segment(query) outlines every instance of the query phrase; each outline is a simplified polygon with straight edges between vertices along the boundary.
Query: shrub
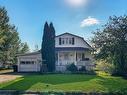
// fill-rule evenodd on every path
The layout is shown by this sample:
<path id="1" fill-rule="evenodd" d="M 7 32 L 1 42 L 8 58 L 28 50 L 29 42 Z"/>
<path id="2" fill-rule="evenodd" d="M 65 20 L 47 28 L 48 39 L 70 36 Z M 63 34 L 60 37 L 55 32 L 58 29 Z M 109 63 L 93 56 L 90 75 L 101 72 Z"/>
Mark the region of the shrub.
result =
<path id="1" fill-rule="evenodd" d="M 86 72 L 87 71 L 85 66 L 82 66 L 79 70 L 79 71 L 84 72 Z"/>
<path id="2" fill-rule="evenodd" d="M 67 68 L 68 71 L 74 72 L 78 71 L 78 70 L 77 66 L 73 63 L 67 66 Z"/>

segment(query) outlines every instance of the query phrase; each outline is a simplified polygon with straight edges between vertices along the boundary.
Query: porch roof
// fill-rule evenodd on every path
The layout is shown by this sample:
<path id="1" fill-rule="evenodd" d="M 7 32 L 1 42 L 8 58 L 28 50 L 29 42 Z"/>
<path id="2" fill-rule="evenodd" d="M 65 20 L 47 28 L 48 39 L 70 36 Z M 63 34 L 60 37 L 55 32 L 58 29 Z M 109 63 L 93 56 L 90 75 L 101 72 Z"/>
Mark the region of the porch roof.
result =
<path id="1" fill-rule="evenodd" d="M 91 50 L 89 48 L 77 47 L 56 47 L 55 50 L 58 51 L 86 51 Z"/>

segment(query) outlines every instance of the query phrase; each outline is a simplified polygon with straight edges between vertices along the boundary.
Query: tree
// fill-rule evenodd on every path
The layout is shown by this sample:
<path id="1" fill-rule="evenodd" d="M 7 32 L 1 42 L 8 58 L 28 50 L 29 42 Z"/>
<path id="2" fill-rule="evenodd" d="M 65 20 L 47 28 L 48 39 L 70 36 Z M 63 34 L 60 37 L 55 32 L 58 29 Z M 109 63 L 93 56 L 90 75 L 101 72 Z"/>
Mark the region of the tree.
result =
<path id="1" fill-rule="evenodd" d="M 44 26 L 43 34 L 42 43 L 41 50 L 42 60 L 42 64 L 46 65 L 47 66 L 46 69 L 48 67 L 48 63 L 50 62 L 48 62 L 49 58 L 48 60 L 49 53 L 48 42 L 49 42 L 48 37 L 49 27 L 47 21 Z"/>
<path id="2" fill-rule="evenodd" d="M 124 16 L 117 17 L 115 16 L 109 18 L 109 22 L 105 25 L 103 30 L 97 30 L 94 34 L 94 36 L 92 40 L 93 46 L 96 51 L 95 56 L 96 59 L 100 60 L 100 59 L 104 60 L 108 63 L 113 64 L 115 66 L 115 70 L 117 74 L 123 74 L 127 73 L 127 49 L 126 51 L 127 47 L 127 17 L 126 15 Z"/>
<path id="3" fill-rule="evenodd" d="M 52 71 L 56 70 L 55 69 L 55 30 L 53 24 L 54 23 L 50 23 L 50 34 L 51 32 L 50 36 L 51 34 L 50 43 L 51 46 L 50 49 L 51 47 L 50 51 L 51 55 L 50 62 L 50 68 L 48 68 Z"/>
<path id="4" fill-rule="evenodd" d="M 0 60 L 2 64 L 3 62 L 3 65 L 7 65 L 6 64 L 15 62 L 14 59 L 14 58 L 16 54 L 17 49 L 20 42 L 17 30 L 13 24 L 12 26 L 9 22 L 9 18 L 6 10 L 4 7 L 0 7 L 0 38 L 1 36 L 0 41 Z"/>
<path id="5" fill-rule="evenodd" d="M 46 22 L 44 26 L 44 30 L 43 34 L 42 45 L 41 51 L 42 55 L 43 64 L 46 64 L 49 72 L 51 72 L 55 70 L 55 30 L 52 23 L 51 22 L 50 27 L 47 22 Z"/>
<path id="6" fill-rule="evenodd" d="M 16 54 L 20 52 L 19 51 L 21 41 L 19 37 L 19 35 L 15 26 L 15 25 L 10 24 L 9 17 L 5 8 L 4 7 L 0 7 L 0 64 L 1 62 L 4 66 L 8 65 L 17 63 L 16 62 Z"/>
<path id="7" fill-rule="evenodd" d="M 29 47 L 27 43 L 25 42 L 26 43 L 21 43 L 20 46 L 19 53 L 22 54 L 29 52 Z"/>

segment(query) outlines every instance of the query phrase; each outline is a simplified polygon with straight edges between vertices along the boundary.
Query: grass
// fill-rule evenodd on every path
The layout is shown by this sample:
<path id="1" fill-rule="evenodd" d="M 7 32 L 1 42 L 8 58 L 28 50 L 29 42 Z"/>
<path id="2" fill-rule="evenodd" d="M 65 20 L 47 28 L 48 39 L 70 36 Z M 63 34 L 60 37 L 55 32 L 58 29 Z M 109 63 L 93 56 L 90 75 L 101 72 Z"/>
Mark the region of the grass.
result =
<path id="1" fill-rule="evenodd" d="M 100 76 L 92 75 L 74 74 L 54 74 L 50 75 L 50 74 L 48 75 L 26 75 L 22 77 L 12 81 L 5 83 L 0 84 L 0 89 L 9 90 L 19 90 L 24 91 L 28 90 L 33 91 L 66 91 L 76 91 L 91 92 L 95 91 L 98 92 L 114 92 L 118 90 L 127 89 L 127 80 L 124 79 L 120 77 L 114 77 L 106 75 L 98 75 Z"/>

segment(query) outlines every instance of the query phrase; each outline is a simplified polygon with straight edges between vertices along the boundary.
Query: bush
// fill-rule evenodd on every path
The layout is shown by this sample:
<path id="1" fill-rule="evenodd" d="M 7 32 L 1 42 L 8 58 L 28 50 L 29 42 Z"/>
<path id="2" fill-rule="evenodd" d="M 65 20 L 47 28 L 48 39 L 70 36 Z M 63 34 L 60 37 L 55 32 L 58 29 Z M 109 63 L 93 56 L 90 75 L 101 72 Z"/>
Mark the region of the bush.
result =
<path id="1" fill-rule="evenodd" d="M 87 71 L 85 66 L 82 66 L 79 70 L 79 71 L 84 72 L 86 72 Z"/>
<path id="2" fill-rule="evenodd" d="M 78 70 L 77 66 L 73 63 L 67 66 L 67 68 L 68 71 L 74 72 L 78 71 Z"/>

